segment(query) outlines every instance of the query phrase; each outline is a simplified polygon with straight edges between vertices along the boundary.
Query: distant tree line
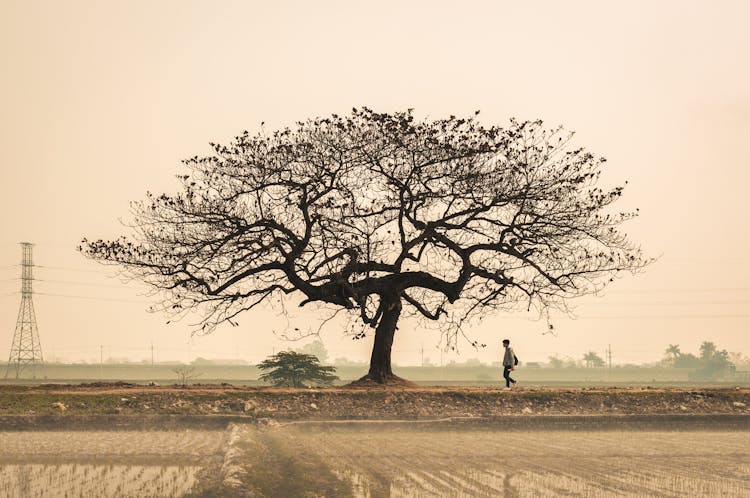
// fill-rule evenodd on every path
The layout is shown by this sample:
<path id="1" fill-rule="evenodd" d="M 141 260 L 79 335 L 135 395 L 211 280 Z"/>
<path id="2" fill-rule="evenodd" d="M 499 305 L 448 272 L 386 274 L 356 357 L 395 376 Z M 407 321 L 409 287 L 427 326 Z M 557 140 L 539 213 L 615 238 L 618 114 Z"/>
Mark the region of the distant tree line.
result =
<path id="1" fill-rule="evenodd" d="M 581 360 L 569 357 L 561 358 L 557 355 L 548 357 L 547 367 L 551 368 L 573 368 L 585 366 L 587 368 L 600 368 L 605 366 L 606 362 L 600 355 L 593 351 L 588 351 L 583 356 Z"/>
<path id="2" fill-rule="evenodd" d="M 665 351 L 665 359 L 662 365 L 677 368 L 695 369 L 693 377 L 698 380 L 717 378 L 723 376 L 731 375 L 736 365 L 746 363 L 750 366 L 750 360 L 739 353 L 731 353 L 724 349 L 719 350 L 715 343 L 710 341 L 704 341 L 699 348 L 698 354 L 686 353 L 682 352 L 679 345 L 671 344 Z M 590 350 L 577 359 L 572 357 L 549 356 L 546 364 L 541 362 L 527 362 L 523 365 L 528 368 L 539 368 L 543 367 L 554 368 L 601 368 L 606 366 L 606 361 L 599 353 Z M 322 363 L 326 363 L 330 355 L 321 339 L 317 339 L 293 351 L 314 356 Z M 486 366 L 495 367 L 501 366 L 499 362 L 488 364 L 482 363 L 478 358 L 469 358 L 460 362 L 451 360 L 441 366 L 448 368 L 474 368 Z M 343 357 L 333 359 L 332 363 L 337 366 L 364 367 L 367 363 L 360 361 L 353 360 Z M 428 358 L 423 362 L 422 367 L 439 367 Z"/>
<path id="3" fill-rule="evenodd" d="M 717 348 L 716 344 L 710 341 L 705 341 L 700 345 L 698 355 L 682 352 L 679 345 L 675 344 L 670 344 L 665 351 L 667 361 L 677 368 L 691 368 L 696 370 L 691 378 L 698 379 L 709 379 L 716 378 L 733 374 L 736 367 L 730 359 L 730 354 L 726 349 L 720 350 Z"/>

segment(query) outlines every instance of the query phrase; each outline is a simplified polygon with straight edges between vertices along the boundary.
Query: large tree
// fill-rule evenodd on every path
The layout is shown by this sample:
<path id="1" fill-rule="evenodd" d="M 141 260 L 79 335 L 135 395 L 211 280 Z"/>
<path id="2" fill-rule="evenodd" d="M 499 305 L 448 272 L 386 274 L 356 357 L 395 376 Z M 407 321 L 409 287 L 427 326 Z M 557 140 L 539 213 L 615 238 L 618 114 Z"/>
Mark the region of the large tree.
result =
<path id="1" fill-rule="evenodd" d="M 445 340 L 453 344 L 470 319 L 491 313 L 521 309 L 547 314 L 552 309 L 565 309 L 567 299 L 598 291 L 620 271 L 640 269 L 647 261 L 617 228 L 635 213 L 612 212 L 609 205 L 621 196 L 622 188 L 602 189 L 597 184 L 604 159 L 570 145 L 571 134 L 561 128 L 546 130 L 540 121 L 511 121 L 507 127 L 483 126 L 474 117 L 416 121 L 411 112 L 379 113 L 366 109 L 354 109 L 350 115 L 312 119 L 270 134 L 242 134 L 227 145 L 212 144 L 213 154 L 184 161 L 190 173 L 179 176 L 183 190 L 176 194 L 148 195 L 145 201 L 133 203 L 132 236 L 112 241 L 83 241 L 81 251 L 98 261 L 121 264 L 125 272 L 163 291 L 163 309 L 177 313 L 202 307 L 204 313 L 200 328 L 207 331 L 264 302 L 282 303 L 296 298 L 300 306 L 315 303 L 335 314 L 343 310 L 361 324 L 355 335 L 363 336 L 374 329 L 374 342 L 367 379 L 382 383 L 395 379 L 391 366 L 391 349 L 399 320 L 408 314 L 439 323 Z"/>

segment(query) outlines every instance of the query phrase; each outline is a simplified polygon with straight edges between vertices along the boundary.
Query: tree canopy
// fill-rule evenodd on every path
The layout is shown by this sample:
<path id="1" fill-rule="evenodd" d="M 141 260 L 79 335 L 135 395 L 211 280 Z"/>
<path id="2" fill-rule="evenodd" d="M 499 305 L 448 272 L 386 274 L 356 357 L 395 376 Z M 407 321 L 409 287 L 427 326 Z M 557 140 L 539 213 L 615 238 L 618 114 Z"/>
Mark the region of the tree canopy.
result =
<path id="1" fill-rule="evenodd" d="M 258 365 L 259 369 L 267 371 L 260 376 L 260 380 L 271 383 L 276 386 L 297 387 L 305 387 L 309 384 L 323 386 L 332 384 L 338 377 L 334 375 L 335 367 L 320 365 L 318 358 L 313 355 L 305 354 L 292 351 L 282 351 L 271 356 Z"/>
<path id="2" fill-rule="evenodd" d="M 699 356 L 689 353 L 681 353 L 679 345 L 669 345 L 666 352 L 672 356 L 672 365 L 678 368 L 695 368 L 696 370 L 692 376 L 695 380 L 702 379 L 711 379 L 720 377 L 728 372 L 734 366 L 730 358 L 730 354 L 726 349 L 720 350 L 714 342 L 710 341 L 703 341 L 699 347 Z"/>
<path id="3" fill-rule="evenodd" d="M 669 344 L 667 349 L 665 351 L 665 355 L 671 357 L 672 361 L 674 361 L 679 357 L 680 357 L 682 353 L 680 349 L 679 345 L 673 344 Z"/>
<path id="4" fill-rule="evenodd" d="M 595 352 L 589 351 L 582 357 L 587 367 L 601 367 L 605 366 L 605 361 Z"/>
<path id="5" fill-rule="evenodd" d="M 213 154 L 184 161 L 190 173 L 179 176 L 183 189 L 177 194 L 148 194 L 146 200 L 132 204 L 132 236 L 111 241 L 82 241 L 81 250 L 95 260 L 122 265 L 127 273 L 163 291 L 165 311 L 180 314 L 200 307 L 204 312 L 200 330 L 208 331 L 222 322 L 236 323 L 238 315 L 264 302 L 283 303 L 288 296 L 302 306 L 314 303 L 335 313 L 343 311 L 360 323 L 354 334 L 362 338 L 374 329 L 375 337 L 368 378 L 381 383 L 394 378 L 389 359 L 395 331 L 402 314 L 438 322 L 446 343 L 453 344 L 472 318 L 503 311 L 532 310 L 544 315 L 552 309 L 566 310 L 568 299 L 598 291 L 620 271 L 641 269 L 648 261 L 617 227 L 636 213 L 610 211 L 610 205 L 622 195 L 622 186 L 606 190 L 597 185 L 604 159 L 571 145 L 571 134 L 561 128 L 545 129 L 541 121 L 511 121 L 507 127 L 482 126 L 475 117 L 417 121 L 412 112 L 378 113 L 366 108 L 352 110 L 351 115 L 312 119 L 269 134 L 244 132 L 227 145 L 213 144 Z"/>
<path id="6" fill-rule="evenodd" d="M 296 352 L 300 353 L 309 354 L 314 356 L 322 363 L 326 363 L 328 359 L 328 352 L 324 344 L 321 339 L 317 339 L 295 350 Z"/>

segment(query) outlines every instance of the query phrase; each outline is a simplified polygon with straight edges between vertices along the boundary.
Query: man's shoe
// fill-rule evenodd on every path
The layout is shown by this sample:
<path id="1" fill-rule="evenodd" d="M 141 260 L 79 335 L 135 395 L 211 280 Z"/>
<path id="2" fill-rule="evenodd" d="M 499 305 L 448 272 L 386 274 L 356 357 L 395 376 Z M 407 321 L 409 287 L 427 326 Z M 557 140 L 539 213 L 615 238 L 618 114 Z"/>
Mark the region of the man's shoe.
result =
<path id="1" fill-rule="evenodd" d="M 504 390 L 507 390 L 505 391 L 510 390 L 512 389 L 509 387 L 505 387 Z"/>

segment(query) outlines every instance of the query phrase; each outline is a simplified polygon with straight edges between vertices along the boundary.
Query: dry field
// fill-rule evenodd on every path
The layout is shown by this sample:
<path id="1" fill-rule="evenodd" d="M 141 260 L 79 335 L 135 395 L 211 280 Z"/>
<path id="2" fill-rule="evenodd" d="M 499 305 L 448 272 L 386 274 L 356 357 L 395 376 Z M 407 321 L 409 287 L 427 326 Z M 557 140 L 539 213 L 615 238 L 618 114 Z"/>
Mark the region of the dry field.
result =
<path id="1" fill-rule="evenodd" d="M 0 466 L 0 496 L 13 497 L 125 497 L 178 497 L 185 496 L 197 482 L 196 476 L 202 467 L 196 466 L 118 465 L 66 464 L 22 464 Z"/>
<path id="2" fill-rule="evenodd" d="M 579 430 L 503 431 L 491 427 L 458 430 L 426 424 L 363 423 L 350 425 L 305 423 L 232 425 L 225 431 L 197 430 L 150 431 L 38 431 L 0 432 L 0 496 L 16 497 L 79 496 L 115 497 L 184 496 L 351 497 L 625 497 L 750 496 L 750 431 L 665 431 Z"/>
<path id="3" fill-rule="evenodd" d="M 6 497 L 163 497 L 184 496 L 194 489 L 207 465 L 218 464 L 223 453 L 226 440 L 226 431 L 121 431 L 47 432 L 0 432 L 0 496 Z"/>
<path id="4" fill-rule="evenodd" d="M 408 431 L 383 429 L 345 430 L 308 430 L 298 427 L 283 427 L 248 435 L 270 447 L 279 448 L 287 455 L 306 455 L 306 466 L 311 460 L 323 463 L 339 478 L 347 482 L 356 497 L 481 497 L 547 497 L 566 496 L 599 497 L 645 496 L 676 497 L 697 496 L 750 497 L 750 432 L 583 432 L 553 431 L 531 432 L 465 431 Z"/>

